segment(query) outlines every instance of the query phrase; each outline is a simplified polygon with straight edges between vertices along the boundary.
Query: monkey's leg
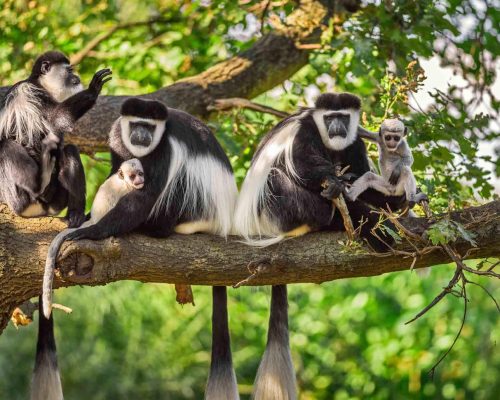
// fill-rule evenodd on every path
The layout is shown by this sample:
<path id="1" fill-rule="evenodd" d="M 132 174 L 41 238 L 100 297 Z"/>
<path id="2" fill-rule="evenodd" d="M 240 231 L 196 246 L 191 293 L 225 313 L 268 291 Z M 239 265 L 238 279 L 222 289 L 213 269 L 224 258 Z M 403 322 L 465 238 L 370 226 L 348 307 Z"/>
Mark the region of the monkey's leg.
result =
<path id="1" fill-rule="evenodd" d="M 73 145 L 66 145 L 63 150 L 60 162 L 60 169 L 58 179 L 62 187 L 68 191 L 67 205 L 68 209 L 67 216 L 69 228 L 78 227 L 85 221 L 86 186 L 84 170 L 80 159 L 80 155 L 77 147 Z"/>
<path id="2" fill-rule="evenodd" d="M 45 216 L 46 212 L 42 204 L 36 201 L 35 199 L 41 188 L 41 182 L 40 169 L 37 163 L 28 153 L 25 148 L 13 141 L 7 140 L 0 143 L 0 175 L 2 178 L 1 188 L 2 198 L 17 215 L 28 217 Z"/>
<path id="3" fill-rule="evenodd" d="M 370 188 L 374 189 L 388 196 L 392 194 L 390 189 L 392 188 L 389 183 L 385 181 L 382 177 L 371 172 L 367 172 L 354 182 L 347 194 L 348 198 L 352 201 L 355 201 L 361 193 Z"/>

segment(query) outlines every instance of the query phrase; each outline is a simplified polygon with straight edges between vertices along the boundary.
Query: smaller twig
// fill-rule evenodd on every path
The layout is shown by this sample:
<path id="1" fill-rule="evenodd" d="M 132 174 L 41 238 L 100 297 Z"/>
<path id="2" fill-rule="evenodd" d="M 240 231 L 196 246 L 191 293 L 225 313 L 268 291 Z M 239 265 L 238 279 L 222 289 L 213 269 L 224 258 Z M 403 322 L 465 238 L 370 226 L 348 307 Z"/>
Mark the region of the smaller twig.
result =
<path id="1" fill-rule="evenodd" d="M 433 217 L 433 215 L 429 205 L 429 202 L 427 201 L 421 201 L 421 203 L 420 204 L 424 212 L 425 216 L 429 219 Z"/>
<path id="2" fill-rule="evenodd" d="M 474 269 L 469 267 L 464 264 L 463 263 L 462 268 L 466 271 L 477 275 L 484 276 L 488 276 L 500 279 L 500 274 L 498 274 L 492 271 L 483 271 Z"/>
<path id="3" fill-rule="evenodd" d="M 52 306 L 52 308 L 61 310 L 62 311 L 69 314 L 72 313 L 73 310 L 72 309 L 68 307 L 57 303 L 53 303 Z"/>
<path id="4" fill-rule="evenodd" d="M 467 250 L 465 254 L 462 258 L 465 259 L 465 258 L 469 258 L 469 256 L 470 256 L 472 252 L 480 250 L 479 248 L 471 248 Z"/>
<path id="5" fill-rule="evenodd" d="M 482 285 L 476 282 L 468 280 L 466 280 L 466 282 L 477 286 L 483 289 L 492 300 L 495 304 L 498 311 L 500 312 L 500 305 L 488 289 Z"/>
<path id="6" fill-rule="evenodd" d="M 453 288 L 458 282 L 461 276 L 461 268 L 457 265 L 454 275 L 447 285 L 433 300 L 433 301 L 422 310 L 413 318 L 405 323 L 405 326 L 413 322 L 422 316 L 426 313 L 442 300 L 447 294 L 451 292 Z"/>
<path id="7" fill-rule="evenodd" d="M 494 277 L 498 279 L 500 279 L 500 274 L 498 274 L 492 271 L 486 271 L 476 270 L 467 266 L 462 260 L 462 258 L 458 255 L 456 253 L 448 244 L 444 244 L 442 247 L 457 265 L 462 269 L 466 271 L 477 275 Z"/>
<path id="8" fill-rule="evenodd" d="M 488 271 L 492 271 L 494 268 L 500 264 L 500 261 L 495 262 L 497 263 L 493 263 L 493 265 L 488 268 Z"/>
<path id="9" fill-rule="evenodd" d="M 466 290 L 466 285 L 465 278 L 461 272 L 459 273 L 464 281 L 462 288 L 462 296 L 464 299 L 464 311 L 460 328 L 455 337 L 451 345 L 448 349 L 439 359 L 434 365 L 429 372 L 431 379 L 433 379 L 436 369 L 439 365 L 447 356 L 451 351 L 460 337 L 462 331 L 465 324 L 467 312 L 467 304 L 468 300 Z"/>
<path id="10" fill-rule="evenodd" d="M 221 111 L 228 110 L 232 108 L 244 108 L 248 109 L 277 116 L 277 117 L 282 118 L 289 117 L 287 116 L 291 115 L 283 111 L 277 110 L 271 107 L 259 104 L 243 98 L 227 98 L 223 99 L 217 99 L 207 106 L 207 111 Z"/>
<path id="11" fill-rule="evenodd" d="M 356 237 L 356 231 L 354 228 L 343 194 L 341 193 L 338 198 L 333 198 L 332 201 L 334 207 L 339 210 L 340 214 L 341 214 L 348 238 L 350 241 L 354 241 Z M 337 177 L 342 176 L 350 168 L 347 166 L 342 169 L 339 165 L 335 165 L 335 173 Z"/>
<path id="12" fill-rule="evenodd" d="M 380 212 L 391 222 L 406 236 L 415 240 L 420 241 L 423 239 L 419 235 L 412 232 L 405 227 L 399 222 L 398 218 L 394 216 L 390 208 L 387 209 L 390 211 L 388 211 L 384 209 L 380 209 Z"/>
<path id="13" fill-rule="evenodd" d="M 320 49 L 324 46 L 322 44 L 318 43 L 312 43 L 308 44 L 304 43 L 305 44 L 298 44 L 295 46 L 299 49 L 304 50 L 313 50 Z"/>
<path id="14" fill-rule="evenodd" d="M 266 259 L 267 260 L 261 260 L 254 262 L 250 262 L 247 268 L 249 270 L 250 274 L 248 277 L 232 286 L 234 288 L 238 288 L 242 286 L 246 285 L 253 280 L 258 276 L 263 273 L 269 270 L 271 266 L 270 261 Z"/>

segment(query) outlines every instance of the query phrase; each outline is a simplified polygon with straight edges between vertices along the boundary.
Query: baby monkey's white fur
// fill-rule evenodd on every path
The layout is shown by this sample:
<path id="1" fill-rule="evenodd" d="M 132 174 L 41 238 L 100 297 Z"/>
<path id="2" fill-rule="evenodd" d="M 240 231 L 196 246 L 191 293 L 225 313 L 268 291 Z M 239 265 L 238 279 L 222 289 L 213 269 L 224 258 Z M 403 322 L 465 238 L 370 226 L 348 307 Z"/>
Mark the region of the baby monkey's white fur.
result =
<path id="1" fill-rule="evenodd" d="M 122 163 L 118 172 L 109 177 L 100 187 L 95 197 L 91 210 L 91 218 L 79 228 L 66 229 L 58 234 L 53 240 L 49 248 L 46 260 L 43 282 L 43 311 L 46 318 L 50 317 L 52 306 L 52 287 L 56 260 L 58 253 L 68 234 L 81 228 L 95 224 L 101 219 L 113 208 L 123 196 L 134 190 L 140 190 L 144 184 L 144 172 L 141 162 L 137 159 L 131 159 Z"/>
<path id="2" fill-rule="evenodd" d="M 369 188 L 372 188 L 388 196 L 398 196 L 406 194 L 406 199 L 411 202 L 417 202 L 421 200 L 416 193 L 417 187 L 415 178 L 411 169 L 413 162 L 413 156 L 405 138 L 406 133 L 404 123 L 397 119 L 387 119 L 383 121 L 378 134 L 365 131 L 362 136 L 378 144 L 379 152 L 379 166 L 382 177 L 372 172 L 367 172 L 354 182 L 347 195 L 351 201 L 355 201 L 359 195 Z M 400 169 L 400 175 L 399 179 L 395 185 L 390 183 L 390 177 L 396 169 Z M 390 135 L 392 140 L 386 141 L 386 135 Z M 393 137 L 399 137 L 399 141 L 395 141 Z"/>

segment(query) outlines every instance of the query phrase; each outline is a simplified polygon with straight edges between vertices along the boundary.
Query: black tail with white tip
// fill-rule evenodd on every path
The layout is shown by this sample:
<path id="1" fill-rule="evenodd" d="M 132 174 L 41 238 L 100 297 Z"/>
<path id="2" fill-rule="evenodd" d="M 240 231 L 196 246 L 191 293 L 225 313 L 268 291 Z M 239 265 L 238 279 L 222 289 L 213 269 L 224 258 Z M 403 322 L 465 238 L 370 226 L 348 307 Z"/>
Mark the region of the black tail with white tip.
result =
<path id="1" fill-rule="evenodd" d="M 213 286 L 213 293 L 212 335 L 212 350 L 210 371 L 205 394 L 205 400 L 238 400 L 239 397 L 235 373 L 233 368 L 230 344 L 230 338 L 228 322 L 227 299 L 226 286 Z"/>
<path id="2" fill-rule="evenodd" d="M 286 285 L 272 286 L 271 310 L 269 322 L 268 339 L 265 352 L 259 366 L 256 379 L 254 385 L 254 389 L 252 398 L 255 400 L 296 400 L 297 398 L 295 373 L 291 356 L 289 341 L 287 289 Z"/>
<path id="3" fill-rule="evenodd" d="M 43 313 L 42 297 L 40 295 L 39 300 L 39 326 L 35 365 L 33 375 L 31 393 L 31 400 L 63 400 L 63 395 L 61 382 L 58 368 L 56 348 L 54 335 L 53 316 L 47 319 Z"/>

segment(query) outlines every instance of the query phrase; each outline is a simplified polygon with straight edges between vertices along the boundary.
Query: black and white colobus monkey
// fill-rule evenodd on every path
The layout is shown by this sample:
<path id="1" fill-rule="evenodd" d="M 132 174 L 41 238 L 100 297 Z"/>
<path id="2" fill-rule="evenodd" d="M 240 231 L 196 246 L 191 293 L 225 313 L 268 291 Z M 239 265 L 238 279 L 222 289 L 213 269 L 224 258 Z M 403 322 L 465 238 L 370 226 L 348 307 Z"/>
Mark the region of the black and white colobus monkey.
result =
<path id="1" fill-rule="evenodd" d="M 0 103 L 0 202 L 5 202 L 16 214 L 26 217 L 31 217 L 57 214 L 67 206 L 69 227 L 77 227 L 84 221 L 85 195 L 85 177 L 78 150 L 74 145 L 64 145 L 63 139 L 64 133 L 71 133 L 75 122 L 93 106 L 104 84 L 109 78 L 111 70 L 101 70 L 95 74 L 88 88 L 84 90 L 79 77 L 73 71 L 68 59 L 60 52 L 51 51 L 43 54 L 35 62 L 29 77 L 13 85 Z M 37 350 L 31 397 L 34 400 L 55 400 L 62 399 L 62 391 L 57 364 L 52 318 L 46 319 L 40 314 Z"/>
<path id="2" fill-rule="evenodd" d="M 344 230 L 340 213 L 332 213 L 332 200 L 345 190 L 342 178 L 336 177 L 336 169 L 349 166 L 349 175 L 343 178 L 359 177 L 370 170 L 365 144 L 358 135 L 361 102 L 359 98 L 349 93 L 336 94 L 324 94 L 318 97 L 314 108 L 303 110 L 283 120 L 266 135 L 258 148 L 241 189 L 235 213 L 234 224 L 236 233 L 244 237 L 249 244 L 265 246 L 277 243 L 287 237 L 299 236 L 311 231 L 322 230 Z M 254 398 L 258 400 L 271 399 L 296 399 L 295 378 L 288 340 L 286 285 L 273 286 L 267 347 L 260 365 L 254 387 Z M 358 228 L 362 219 L 361 234 L 374 247 L 381 249 L 382 245 L 370 232 L 379 218 L 370 212 L 369 204 L 380 207 L 389 202 L 393 210 L 399 208 L 402 198 L 395 196 L 388 196 L 370 189 L 360 196 L 364 201 L 346 202 L 354 225 Z"/>
<path id="3" fill-rule="evenodd" d="M 112 174 L 116 172 L 123 162 L 132 158 L 140 159 L 147 179 L 142 190 L 135 190 L 122 197 L 115 206 L 96 223 L 68 233 L 66 240 L 87 239 L 98 240 L 135 231 L 158 237 L 166 237 L 175 232 L 185 234 L 205 232 L 226 236 L 230 233 L 237 194 L 237 189 L 229 160 L 209 128 L 196 118 L 182 111 L 165 107 L 161 102 L 130 98 L 123 103 L 120 116 L 111 129 L 109 141 L 112 155 Z M 214 324 L 212 361 L 206 393 L 206 399 L 228 399 L 233 400 L 238 398 L 236 380 L 232 364 L 227 320 L 226 287 L 214 287 L 213 321 L 219 321 Z"/>
<path id="4" fill-rule="evenodd" d="M 5 202 L 16 214 L 27 217 L 55 215 L 68 206 L 68 220 L 70 228 L 78 226 L 84 221 L 85 195 L 85 179 L 78 149 L 72 145 L 64 145 L 63 140 L 64 133 L 71 133 L 75 122 L 93 107 L 104 83 L 110 79 L 111 71 L 107 69 L 99 71 L 94 75 L 88 89 L 84 89 L 78 76 L 74 73 L 67 57 L 59 52 L 52 51 L 43 54 L 36 60 L 29 77 L 11 87 L 0 106 L 0 201 Z"/>
<path id="5" fill-rule="evenodd" d="M 66 239 L 69 233 L 73 232 L 96 223 L 108 212 L 114 207 L 122 197 L 134 190 L 139 190 L 143 188 L 145 180 L 144 175 L 144 171 L 141 162 L 137 159 L 131 159 L 122 163 L 118 171 L 110 176 L 100 187 L 94 199 L 90 214 L 90 219 L 83 224 L 80 228 L 69 228 L 61 232 L 54 238 L 49 247 L 46 260 L 43 282 L 43 313 L 47 319 L 51 317 L 52 303 L 52 288 L 56 261 L 59 250 Z"/>

